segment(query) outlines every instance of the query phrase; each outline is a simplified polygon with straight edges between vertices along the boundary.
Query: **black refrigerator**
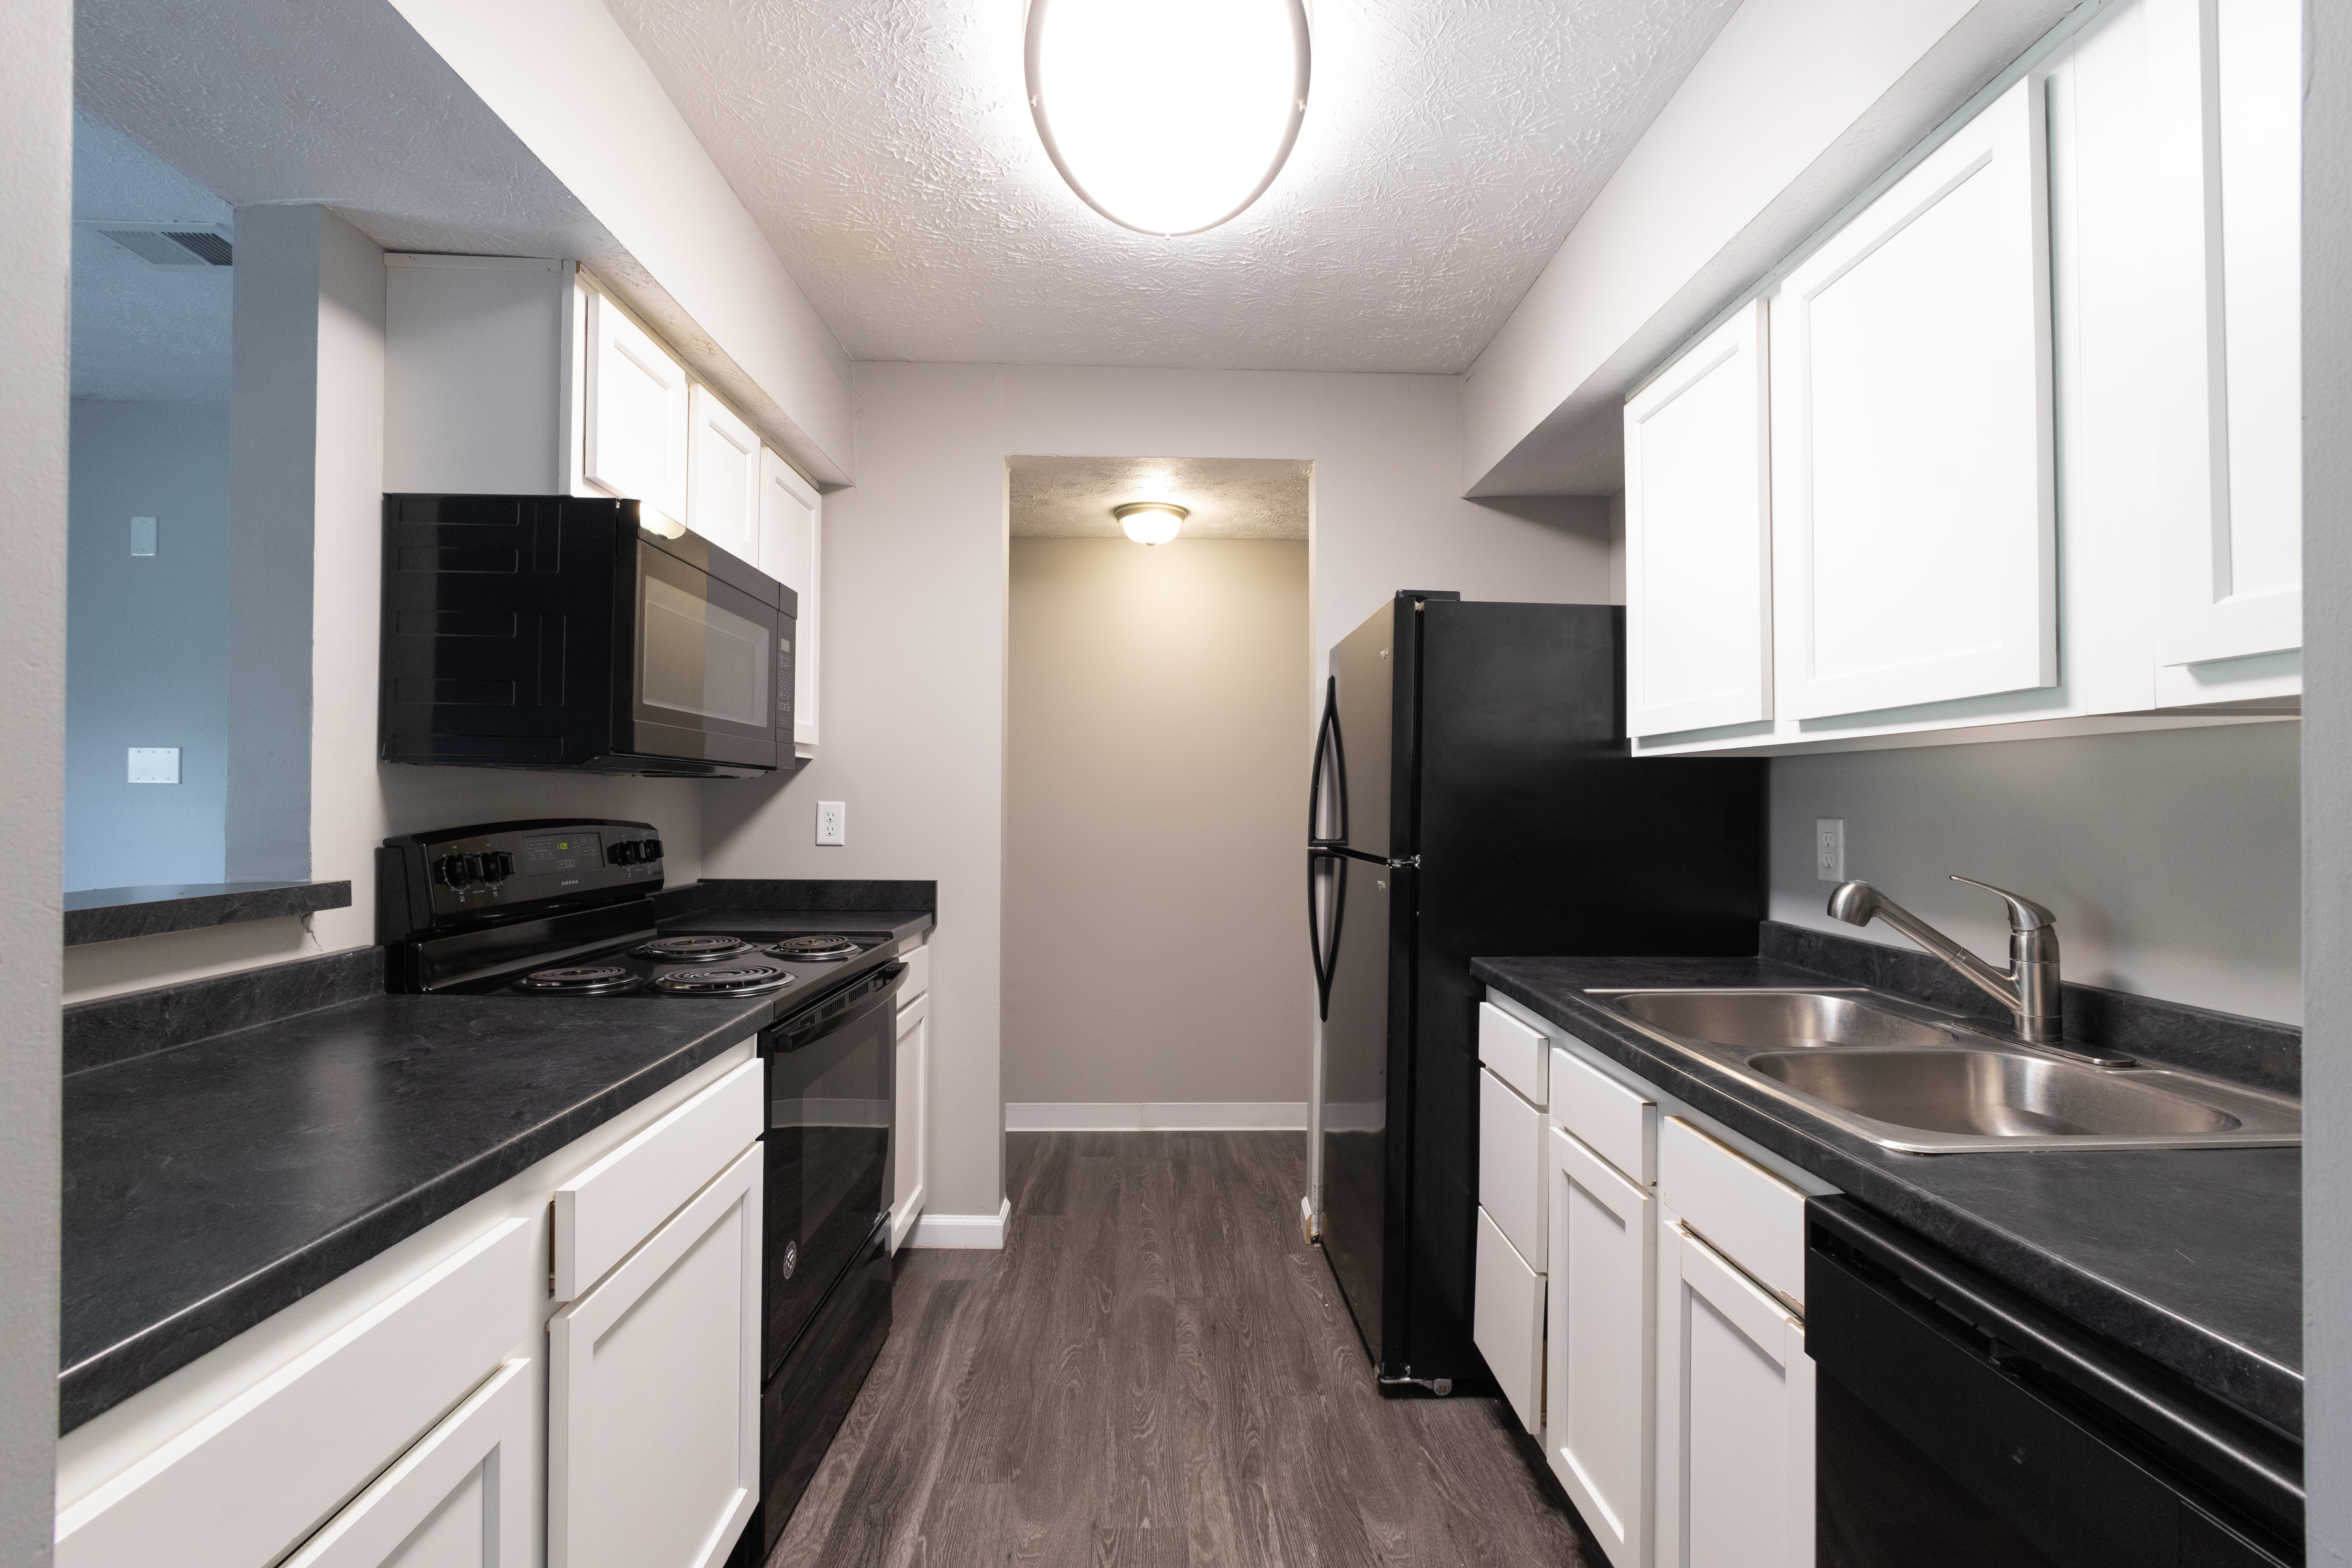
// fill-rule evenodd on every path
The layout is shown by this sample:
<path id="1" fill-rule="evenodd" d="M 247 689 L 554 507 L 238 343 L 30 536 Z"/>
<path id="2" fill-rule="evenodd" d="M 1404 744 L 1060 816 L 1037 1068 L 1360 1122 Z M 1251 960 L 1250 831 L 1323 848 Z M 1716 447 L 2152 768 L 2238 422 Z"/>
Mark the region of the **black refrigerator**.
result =
<path id="1" fill-rule="evenodd" d="M 1326 1254 L 1382 1384 L 1478 1390 L 1491 1383 L 1471 1337 L 1478 1100 L 1474 955 L 1753 955 L 1765 910 L 1765 774 L 1760 760 L 1632 758 L 1623 733 L 1623 612 L 1619 606 L 1464 602 L 1454 593 L 1403 591 L 1334 648 L 1310 793 L 1310 931 L 1322 1026 L 1320 1232 Z"/>

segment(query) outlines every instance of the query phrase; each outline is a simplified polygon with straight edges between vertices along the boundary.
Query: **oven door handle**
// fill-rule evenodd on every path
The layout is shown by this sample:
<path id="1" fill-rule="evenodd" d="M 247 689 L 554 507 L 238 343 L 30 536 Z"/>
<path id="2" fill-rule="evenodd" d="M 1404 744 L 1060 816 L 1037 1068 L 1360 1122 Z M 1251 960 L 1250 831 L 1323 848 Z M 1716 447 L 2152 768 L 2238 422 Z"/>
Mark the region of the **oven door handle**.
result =
<path id="1" fill-rule="evenodd" d="M 856 984 L 773 1032 L 774 1050 L 779 1053 L 795 1052 L 890 1004 L 890 999 L 908 966 L 895 963 Z"/>

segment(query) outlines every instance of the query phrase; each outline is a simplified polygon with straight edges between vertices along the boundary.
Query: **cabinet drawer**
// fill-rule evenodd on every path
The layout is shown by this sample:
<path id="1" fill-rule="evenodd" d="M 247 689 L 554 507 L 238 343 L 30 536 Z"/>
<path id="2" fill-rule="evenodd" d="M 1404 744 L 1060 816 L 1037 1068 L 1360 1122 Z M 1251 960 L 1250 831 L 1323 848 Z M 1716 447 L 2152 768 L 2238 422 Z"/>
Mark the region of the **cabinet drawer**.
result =
<path id="1" fill-rule="evenodd" d="M 646 1129 L 557 1191 L 553 1199 L 552 1297 L 556 1301 L 572 1300 L 592 1286 L 755 1141 L 764 1129 L 761 1085 L 766 1063 L 755 1058 Z"/>
<path id="2" fill-rule="evenodd" d="M 1716 1250 L 1801 1312 L 1804 1289 L 1804 1194 L 1775 1174 L 1675 1116 L 1664 1120 L 1659 1143 L 1659 1191 L 1666 1205 Z"/>
<path id="3" fill-rule="evenodd" d="M 1479 1181 L 1477 1197 L 1482 1207 L 1535 1269 L 1544 1269 L 1546 1250 L 1545 1184 L 1542 1172 L 1544 1117 L 1488 1069 L 1480 1073 Z"/>
<path id="4" fill-rule="evenodd" d="M 1652 1099 L 1564 1049 L 1552 1051 L 1553 1120 L 1632 1180 L 1645 1186 L 1656 1182 L 1658 1108 Z"/>
<path id="5" fill-rule="evenodd" d="M 1479 1055 L 1483 1064 L 1539 1110 L 1548 1103 L 1547 1067 L 1550 1043 L 1548 1037 L 1486 1002 L 1478 1005 Z"/>
<path id="6" fill-rule="evenodd" d="M 927 943 L 899 954 L 899 962 L 907 965 L 907 972 L 900 983 L 897 994 L 898 1005 L 902 1007 L 928 994 L 929 955 Z"/>
<path id="7" fill-rule="evenodd" d="M 511 1351 L 512 1312 L 503 1310 L 537 1273 L 530 1225 L 510 1218 L 370 1309 L 320 1343 L 58 1515 L 54 1562 L 61 1568 L 244 1568 L 275 1561 L 299 1542 L 478 1385 Z"/>
<path id="8" fill-rule="evenodd" d="M 1474 1340 L 1523 1426 L 1532 1434 L 1542 1431 L 1543 1330 L 1546 1279 L 1529 1267 L 1482 1206 L 1477 1219 Z"/>

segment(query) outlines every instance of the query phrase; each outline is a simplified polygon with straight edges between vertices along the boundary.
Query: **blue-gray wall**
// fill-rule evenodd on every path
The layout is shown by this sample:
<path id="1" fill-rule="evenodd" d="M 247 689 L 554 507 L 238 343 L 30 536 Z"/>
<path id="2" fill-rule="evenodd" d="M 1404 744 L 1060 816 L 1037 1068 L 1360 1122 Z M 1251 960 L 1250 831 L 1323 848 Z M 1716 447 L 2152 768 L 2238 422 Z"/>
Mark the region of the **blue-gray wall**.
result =
<path id="1" fill-rule="evenodd" d="M 77 398 L 71 405 L 65 882 L 67 889 L 223 880 L 226 788 L 229 419 L 227 403 L 112 402 Z M 177 786 L 127 784 L 127 750 L 133 745 L 182 748 L 182 781 Z M 131 516 L 157 517 L 157 548 L 152 558 L 130 554 Z"/>

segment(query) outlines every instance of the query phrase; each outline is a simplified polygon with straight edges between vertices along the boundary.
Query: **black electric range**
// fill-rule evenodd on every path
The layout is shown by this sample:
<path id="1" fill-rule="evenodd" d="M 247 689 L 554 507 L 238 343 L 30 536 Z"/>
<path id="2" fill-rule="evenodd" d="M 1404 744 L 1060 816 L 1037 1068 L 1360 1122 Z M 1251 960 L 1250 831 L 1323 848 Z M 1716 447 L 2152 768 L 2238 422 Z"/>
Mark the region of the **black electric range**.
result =
<path id="1" fill-rule="evenodd" d="M 774 997 L 772 1019 L 759 1034 L 770 1111 L 763 1140 L 761 1500 L 730 1563 L 756 1563 L 772 1549 L 887 1335 L 890 1319 L 889 1238 L 893 1187 L 897 988 L 904 974 L 895 934 L 856 931 L 797 933 L 697 929 L 664 931 L 655 911 L 666 856 L 656 831 L 648 824 L 606 820 L 532 820 L 484 825 L 390 838 L 378 853 L 378 929 L 391 992 L 528 997 L 641 1006 L 685 999 Z"/>

